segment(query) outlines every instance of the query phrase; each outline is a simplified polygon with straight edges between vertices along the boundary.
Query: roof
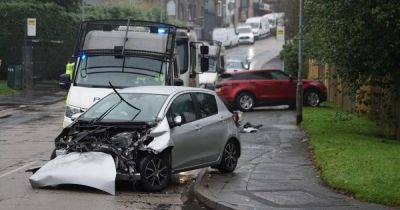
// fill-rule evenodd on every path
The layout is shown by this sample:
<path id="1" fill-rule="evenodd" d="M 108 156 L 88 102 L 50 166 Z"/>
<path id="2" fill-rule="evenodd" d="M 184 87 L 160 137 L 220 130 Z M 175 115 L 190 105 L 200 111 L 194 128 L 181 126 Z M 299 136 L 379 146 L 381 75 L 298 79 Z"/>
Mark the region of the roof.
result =
<path id="1" fill-rule="evenodd" d="M 282 71 L 279 69 L 262 69 L 258 70 L 252 70 L 238 71 L 226 73 L 229 74 L 239 74 L 248 73 L 252 73 L 262 71 Z"/>
<path id="2" fill-rule="evenodd" d="M 214 92 L 206 89 L 181 86 L 140 86 L 138 87 L 132 87 L 123 89 L 118 92 L 123 93 L 141 93 L 156 94 L 171 95 L 180 92 L 187 91 L 200 92 L 198 91 L 212 93 Z"/>

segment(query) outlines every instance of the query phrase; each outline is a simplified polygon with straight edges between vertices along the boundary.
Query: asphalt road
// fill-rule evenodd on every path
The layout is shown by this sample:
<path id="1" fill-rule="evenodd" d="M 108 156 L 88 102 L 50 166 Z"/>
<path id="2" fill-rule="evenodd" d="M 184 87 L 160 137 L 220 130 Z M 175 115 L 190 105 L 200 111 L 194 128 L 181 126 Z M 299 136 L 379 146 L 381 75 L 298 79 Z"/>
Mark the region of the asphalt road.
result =
<path id="1" fill-rule="evenodd" d="M 11 116 L 0 119 L 0 209 L 192 209 L 204 209 L 201 205 L 191 201 L 190 190 L 191 184 L 197 172 L 193 171 L 174 177 L 172 185 L 162 192 L 153 194 L 144 193 L 126 183 L 117 183 L 117 196 L 110 196 L 96 190 L 77 186 L 71 186 L 48 189 L 32 189 L 28 179 L 31 174 L 24 171 L 28 169 L 42 165 L 47 161 L 54 146 L 54 139 L 61 130 L 62 119 L 65 102 L 61 101 L 57 103 L 43 106 L 39 105 L 33 105 L 21 107 L 0 107 L 1 111 L 12 110 Z M 255 45 L 244 45 L 226 50 L 228 59 L 244 59 L 248 55 L 252 60 L 252 68 L 259 68 L 269 60 L 277 56 L 283 44 L 272 38 L 257 41 Z"/>
<path id="2" fill-rule="evenodd" d="M 239 60 L 245 61 L 247 57 L 251 60 L 250 69 L 254 69 L 254 70 L 263 68 L 265 63 L 278 56 L 281 50 L 283 45 L 283 41 L 279 41 L 274 38 L 276 37 L 269 37 L 261 40 L 257 40 L 255 44 L 251 45 L 240 45 L 236 47 L 227 50 L 226 55 L 226 59 Z"/>

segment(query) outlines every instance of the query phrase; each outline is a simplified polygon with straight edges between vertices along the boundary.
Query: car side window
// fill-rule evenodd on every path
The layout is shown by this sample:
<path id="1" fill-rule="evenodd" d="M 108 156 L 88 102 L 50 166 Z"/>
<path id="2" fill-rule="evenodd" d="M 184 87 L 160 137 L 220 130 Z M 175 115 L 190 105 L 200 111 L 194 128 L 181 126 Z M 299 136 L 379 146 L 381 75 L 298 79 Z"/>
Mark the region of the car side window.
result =
<path id="1" fill-rule="evenodd" d="M 264 76 L 254 72 L 250 73 L 245 73 L 235 74 L 233 75 L 233 79 L 238 80 L 260 80 L 264 79 Z"/>
<path id="2" fill-rule="evenodd" d="M 280 71 L 271 71 L 270 73 L 272 77 L 272 79 L 277 80 L 289 80 L 289 76 L 284 73 Z"/>
<path id="3" fill-rule="evenodd" d="M 198 106 L 200 114 L 200 118 L 205 118 L 213 115 L 218 113 L 218 110 L 216 100 L 214 95 L 203 93 L 196 93 L 194 94 L 198 103 Z"/>
<path id="4" fill-rule="evenodd" d="M 196 120 L 196 113 L 194 103 L 192 98 L 190 94 L 184 94 L 179 96 L 172 102 L 172 103 L 167 113 L 168 121 L 173 121 L 173 118 L 177 116 L 181 116 L 182 118 L 182 124 L 188 123 Z"/>

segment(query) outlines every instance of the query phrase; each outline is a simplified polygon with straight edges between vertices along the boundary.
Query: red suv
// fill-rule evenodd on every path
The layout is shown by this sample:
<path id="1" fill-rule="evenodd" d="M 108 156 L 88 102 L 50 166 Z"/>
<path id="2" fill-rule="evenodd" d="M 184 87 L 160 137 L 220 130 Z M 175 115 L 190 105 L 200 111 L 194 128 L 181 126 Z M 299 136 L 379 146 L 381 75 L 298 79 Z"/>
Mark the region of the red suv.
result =
<path id="1" fill-rule="evenodd" d="M 231 108 L 238 108 L 243 111 L 248 111 L 257 106 L 272 105 L 289 105 L 291 109 L 295 108 L 297 80 L 280 70 L 253 70 L 251 71 L 245 71 L 223 74 L 217 83 L 215 90 L 224 102 Z M 318 106 L 321 102 L 326 101 L 327 95 L 327 90 L 322 82 L 311 80 L 303 80 L 303 88 L 304 104 L 311 106 Z"/>

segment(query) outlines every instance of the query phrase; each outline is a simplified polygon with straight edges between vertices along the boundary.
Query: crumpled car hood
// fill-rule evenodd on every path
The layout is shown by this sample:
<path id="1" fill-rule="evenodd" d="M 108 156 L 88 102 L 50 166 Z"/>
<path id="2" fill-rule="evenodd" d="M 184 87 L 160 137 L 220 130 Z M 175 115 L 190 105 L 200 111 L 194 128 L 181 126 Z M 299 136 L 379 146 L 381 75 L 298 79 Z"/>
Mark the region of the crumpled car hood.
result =
<path id="1" fill-rule="evenodd" d="M 60 155 L 48 162 L 29 178 L 32 187 L 37 188 L 49 186 L 54 186 L 62 184 L 74 184 L 92 187 L 101 190 L 110 194 L 115 195 L 115 188 L 116 170 L 114 160 L 111 155 L 101 152 L 90 152 L 82 153 L 72 152 L 65 155 Z"/>

